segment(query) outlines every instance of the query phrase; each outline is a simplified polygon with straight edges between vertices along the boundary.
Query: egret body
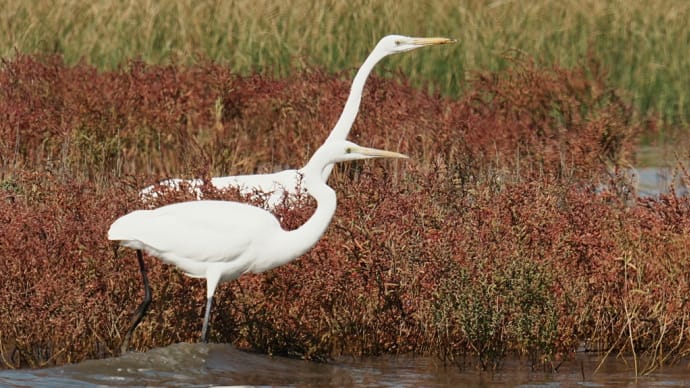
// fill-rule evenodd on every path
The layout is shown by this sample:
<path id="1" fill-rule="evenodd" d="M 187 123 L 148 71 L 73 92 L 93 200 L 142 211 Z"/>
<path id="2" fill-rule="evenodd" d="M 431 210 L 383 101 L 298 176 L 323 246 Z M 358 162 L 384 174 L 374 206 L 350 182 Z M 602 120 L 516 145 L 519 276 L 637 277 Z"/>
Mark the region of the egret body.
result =
<path id="1" fill-rule="evenodd" d="M 171 204 L 152 210 L 137 210 L 121 217 L 112 224 L 108 232 L 108 238 L 137 251 L 145 292 L 144 302 L 139 306 L 123 344 L 124 349 L 132 333 L 145 313 L 151 299 L 145 267 L 141 253 L 143 251 L 177 267 L 188 276 L 207 279 L 207 301 L 201 338 L 206 341 L 212 301 L 217 285 L 221 282 L 235 279 L 246 273 L 260 273 L 285 264 L 299 257 L 315 245 L 327 228 L 336 210 L 336 193 L 326 184 L 324 170 L 336 162 L 383 157 L 390 158 L 408 158 L 398 153 L 362 147 L 344 140 L 334 140 L 326 143 L 317 150 L 305 167 L 298 171 L 302 178 L 302 184 L 316 201 L 317 207 L 310 219 L 297 229 L 290 231 L 283 230 L 275 216 L 263 209 L 239 202 L 202 200 Z"/>
<path id="2" fill-rule="evenodd" d="M 430 38 L 422 38 L 397 35 L 388 35 L 381 39 L 358 70 L 353 80 L 350 93 L 340 116 L 326 141 L 342 140 L 346 139 L 352 127 L 360 106 L 363 90 L 367 79 L 376 64 L 388 55 L 404 52 L 427 46 L 454 43 L 454 39 L 434 37 Z M 248 195 L 257 191 L 268 194 L 266 202 L 270 209 L 281 203 L 284 195 L 297 195 L 300 188 L 304 193 L 306 187 L 299 185 L 300 178 L 299 171 L 294 169 L 290 169 L 274 173 L 215 177 L 211 178 L 211 184 L 218 189 L 236 187 L 243 195 Z M 162 181 L 158 184 L 174 189 L 178 189 L 184 181 L 199 200 L 202 198 L 201 188 L 203 181 L 199 179 L 192 179 L 188 180 L 175 178 Z M 144 200 L 157 197 L 156 184 L 142 189 L 141 196 Z M 333 166 L 329 165 L 323 169 L 324 181 L 327 181 Z"/>

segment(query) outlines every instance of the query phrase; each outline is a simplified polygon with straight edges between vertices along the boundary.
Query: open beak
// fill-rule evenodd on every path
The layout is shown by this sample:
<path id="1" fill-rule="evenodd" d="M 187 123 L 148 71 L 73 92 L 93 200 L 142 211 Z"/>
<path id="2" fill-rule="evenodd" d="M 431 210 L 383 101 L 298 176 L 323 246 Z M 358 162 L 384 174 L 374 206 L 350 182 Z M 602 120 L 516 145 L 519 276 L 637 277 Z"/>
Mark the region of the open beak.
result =
<path id="1" fill-rule="evenodd" d="M 413 44 L 421 46 L 436 45 L 455 43 L 456 39 L 447 38 L 441 37 L 432 37 L 428 38 L 413 38 L 412 41 Z"/>
<path id="2" fill-rule="evenodd" d="M 356 147 L 351 151 L 353 152 L 368 156 L 374 158 L 399 158 L 408 159 L 408 156 L 400 153 L 364 147 Z"/>

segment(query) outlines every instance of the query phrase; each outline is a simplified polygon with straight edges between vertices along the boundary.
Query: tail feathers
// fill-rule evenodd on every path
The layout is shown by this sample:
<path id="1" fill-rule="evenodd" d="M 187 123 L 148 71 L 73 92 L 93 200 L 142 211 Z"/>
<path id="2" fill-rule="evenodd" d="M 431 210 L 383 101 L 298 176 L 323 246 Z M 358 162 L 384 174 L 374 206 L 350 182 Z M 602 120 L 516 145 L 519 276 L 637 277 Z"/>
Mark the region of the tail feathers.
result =
<path id="1" fill-rule="evenodd" d="M 108 239 L 115 241 L 132 240 L 137 231 L 146 226 L 146 220 L 145 214 L 149 211 L 142 210 L 135 211 L 119 218 L 111 225 L 108 231 Z"/>

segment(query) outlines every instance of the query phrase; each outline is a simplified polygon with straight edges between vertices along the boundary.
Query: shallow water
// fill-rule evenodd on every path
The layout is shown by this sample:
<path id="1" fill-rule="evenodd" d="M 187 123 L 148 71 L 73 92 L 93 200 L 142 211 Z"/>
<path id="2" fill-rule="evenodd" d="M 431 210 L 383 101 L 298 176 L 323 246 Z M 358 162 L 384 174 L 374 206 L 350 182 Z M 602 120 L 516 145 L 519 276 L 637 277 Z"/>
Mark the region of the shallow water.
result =
<path id="1" fill-rule="evenodd" d="M 356 386 L 360 387 L 401 386 L 498 386 L 547 387 L 574 386 L 595 387 L 636 385 L 673 387 L 690 386 L 690 367 L 685 364 L 666 368 L 636 379 L 631 365 L 619 359 L 610 358 L 597 373 L 598 357 L 580 354 L 572 361 L 564 363 L 557 372 L 532 371 L 524 361 L 510 360 L 503 363 L 500 371 L 492 373 L 478 371 L 469 367 L 462 370 L 455 366 L 445 366 L 435 358 L 406 356 L 357 359 L 345 358 L 328 363 L 317 363 L 243 352 L 227 344 L 186 344 L 182 343 L 141 353 L 131 352 L 119 357 L 101 360 L 90 360 L 77 364 L 45 369 L 0 371 L 0 386 L 15 387 L 165 386 L 295 386 Z"/>
<path id="2" fill-rule="evenodd" d="M 678 148 L 671 146 L 642 146 L 637 152 L 639 161 L 638 165 L 633 169 L 628 172 L 636 183 L 637 194 L 643 197 L 657 196 L 662 193 L 668 193 L 671 187 L 678 194 L 687 196 L 688 192 L 687 182 L 684 183 L 683 174 L 679 169 L 680 166 L 690 167 L 686 158 L 679 162 L 678 156 L 685 155 L 682 148 Z"/>
<path id="3" fill-rule="evenodd" d="M 688 195 L 688 188 L 679 176 L 675 173 L 673 168 L 669 167 L 642 167 L 635 170 L 637 181 L 637 191 L 639 196 L 646 197 L 651 197 L 656 196 L 662 193 L 668 193 L 671 188 L 679 195 Z"/>

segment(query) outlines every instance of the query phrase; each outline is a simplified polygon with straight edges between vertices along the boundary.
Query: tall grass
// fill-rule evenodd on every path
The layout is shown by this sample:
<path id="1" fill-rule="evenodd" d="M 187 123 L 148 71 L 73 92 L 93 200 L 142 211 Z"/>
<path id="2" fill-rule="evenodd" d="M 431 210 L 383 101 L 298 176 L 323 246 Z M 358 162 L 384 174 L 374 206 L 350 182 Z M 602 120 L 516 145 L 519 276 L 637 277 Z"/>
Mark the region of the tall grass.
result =
<path id="1" fill-rule="evenodd" d="M 256 68 L 281 77 L 306 66 L 319 65 L 331 71 L 357 67 L 381 36 L 391 33 L 414 35 L 443 35 L 459 38 L 462 44 L 389 59 L 395 68 L 409 76 L 415 87 L 427 82 L 446 95 L 456 96 L 466 88 L 465 79 L 474 70 L 500 70 L 506 66 L 505 57 L 524 52 L 549 64 L 570 66 L 582 61 L 590 49 L 609 71 L 612 84 L 631 93 L 629 97 L 643 114 L 655 111 L 672 124 L 686 123 L 690 117 L 690 100 L 687 87 L 690 83 L 690 62 L 685 59 L 690 50 L 690 3 L 676 0 L 656 0 L 640 2 L 586 0 L 557 2 L 545 0 L 525 1 L 437 1 L 430 5 L 411 0 L 379 1 L 356 0 L 351 2 L 297 0 L 286 2 L 261 0 L 213 1 L 176 0 L 163 2 L 155 1 L 110 0 L 95 2 L 26 0 L 21 2 L 0 0 L 0 56 L 11 57 L 17 51 L 29 53 L 61 53 L 69 64 L 83 59 L 101 68 L 114 68 L 133 56 L 154 63 L 194 61 L 200 56 L 227 64 L 236 72 L 247 74 Z M 378 71 L 386 73 L 385 63 Z"/>

